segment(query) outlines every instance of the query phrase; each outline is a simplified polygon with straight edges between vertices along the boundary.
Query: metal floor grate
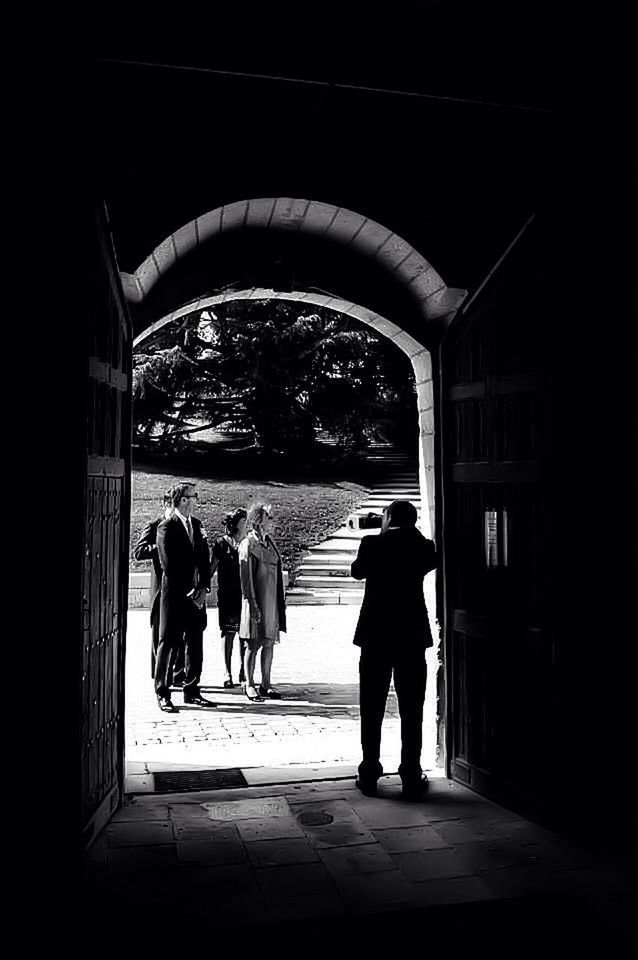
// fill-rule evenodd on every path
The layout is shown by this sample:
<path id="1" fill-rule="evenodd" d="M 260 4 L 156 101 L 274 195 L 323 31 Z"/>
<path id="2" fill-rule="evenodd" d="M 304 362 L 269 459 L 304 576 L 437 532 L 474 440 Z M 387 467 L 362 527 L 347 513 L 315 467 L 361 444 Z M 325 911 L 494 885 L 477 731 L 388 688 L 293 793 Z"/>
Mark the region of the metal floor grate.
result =
<path id="1" fill-rule="evenodd" d="M 156 772 L 154 775 L 155 793 L 174 793 L 205 790 L 213 790 L 248 786 L 247 782 L 239 768 L 230 768 L 215 770 L 177 771 Z"/>

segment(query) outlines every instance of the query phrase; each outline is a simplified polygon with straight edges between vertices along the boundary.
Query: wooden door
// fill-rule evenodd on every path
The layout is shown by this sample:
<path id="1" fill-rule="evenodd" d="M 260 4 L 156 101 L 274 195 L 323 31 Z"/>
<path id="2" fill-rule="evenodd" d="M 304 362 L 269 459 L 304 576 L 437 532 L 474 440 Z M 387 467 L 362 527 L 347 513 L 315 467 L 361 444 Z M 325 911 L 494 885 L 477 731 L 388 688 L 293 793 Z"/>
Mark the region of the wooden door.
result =
<path id="1" fill-rule="evenodd" d="M 80 680 L 81 816 L 84 844 L 88 845 L 121 803 L 124 783 L 124 663 L 128 583 L 128 547 L 130 500 L 130 451 L 131 405 L 130 395 L 131 331 L 105 215 L 96 215 L 90 256 L 92 304 L 87 316 L 86 383 L 86 465 L 84 504 L 85 535 L 82 580 L 82 651 Z"/>
<path id="2" fill-rule="evenodd" d="M 550 382 L 544 327 L 534 307 L 534 296 L 520 297 L 520 274 L 514 266 L 507 281 L 495 284 L 475 310 L 470 310 L 443 344 L 441 356 L 446 614 L 445 644 L 448 686 L 448 757 L 452 776 L 477 790 L 529 813 L 543 806 L 545 751 L 550 739 L 554 696 L 554 653 L 551 634 L 550 551 L 551 518 L 549 453 L 551 449 Z"/>

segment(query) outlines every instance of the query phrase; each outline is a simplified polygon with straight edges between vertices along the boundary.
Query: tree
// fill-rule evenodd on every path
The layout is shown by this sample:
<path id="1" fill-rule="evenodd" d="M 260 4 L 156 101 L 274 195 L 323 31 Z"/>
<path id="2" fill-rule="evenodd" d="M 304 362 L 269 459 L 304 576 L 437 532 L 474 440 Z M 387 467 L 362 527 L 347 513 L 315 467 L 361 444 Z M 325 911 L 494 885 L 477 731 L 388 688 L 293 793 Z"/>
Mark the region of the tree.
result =
<path id="1" fill-rule="evenodd" d="M 161 329 L 148 347 L 134 355 L 134 409 L 136 441 L 142 445 L 159 444 L 175 451 L 186 436 L 211 427 L 240 429 L 251 433 L 255 446 L 269 453 L 305 453 L 315 445 L 318 431 L 325 429 L 344 450 L 364 447 L 374 433 L 375 422 L 394 407 L 403 409 L 415 393 L 411 367 L 405 356 L 364 326 L 330 310 L 300 315 L 298 305 L 288 301 L 262 301 L 231 301 L 213 311 L 197 311 Z"/>

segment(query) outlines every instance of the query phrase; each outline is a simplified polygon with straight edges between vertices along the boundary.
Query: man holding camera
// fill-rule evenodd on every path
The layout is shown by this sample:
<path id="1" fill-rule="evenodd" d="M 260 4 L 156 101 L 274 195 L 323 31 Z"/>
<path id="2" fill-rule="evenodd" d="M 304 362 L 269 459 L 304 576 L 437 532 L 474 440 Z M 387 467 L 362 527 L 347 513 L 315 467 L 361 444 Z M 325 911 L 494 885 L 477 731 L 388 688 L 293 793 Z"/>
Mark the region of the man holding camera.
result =
<path id="1" fill-rule="evenodd" d="M 384 774 L 380 761 L 381 730 L 390 683 L 393 675 L 401 720 L 401 763 L 399 769 L 405 799 L 413 800 L 421 798 L 427 789 L 427 779 L 421 769 L 422 727 L 427 673 L 425 652 L 433 643 L 423 591 L 424 576 L 437 566 L 435 545 L 416 529 L 417 510 L 409 500 L 394 500 L 384 511 L 380 534 L 363 536 L 351 573 L 354 578 L 366 580 L 365 592 L 353 643 L 361 647 L 360 666 L 360 700 L 362 761 L 358 769 L 357 787 L 367 796 L 376 796 L 378 778 Z"/>

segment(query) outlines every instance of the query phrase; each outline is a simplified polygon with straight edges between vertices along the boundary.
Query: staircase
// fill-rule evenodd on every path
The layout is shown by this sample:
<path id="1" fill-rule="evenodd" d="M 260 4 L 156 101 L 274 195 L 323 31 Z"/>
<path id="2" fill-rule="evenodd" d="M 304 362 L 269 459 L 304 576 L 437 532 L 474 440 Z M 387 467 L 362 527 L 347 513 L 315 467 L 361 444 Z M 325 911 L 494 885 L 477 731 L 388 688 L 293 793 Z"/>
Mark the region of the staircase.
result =
<path id="1" fill-rule="evenodd" d="M 288 590 L 286 596 L 287 604 L 359 604 L 362 600 L 365 582 L 356 580 L 350 576 L 351 565 L 357 554 L 361 538 L 366 535 L 377 535 L 380 528 L 359 528 L 359 519 L 371 513 L 381 516 L 384 507 L 396 499 L 409 499 L 420 513 L 421 504 L 417 465 L 414 459 L 405 454 L 397 453 L 383 444 L 372 445 L 368 460 L 376 469 L 377 478 L 367 498 L 346 520 L 344 524 L 321 543 L 313 547 L 303 558 L 294 587 Z"/>

